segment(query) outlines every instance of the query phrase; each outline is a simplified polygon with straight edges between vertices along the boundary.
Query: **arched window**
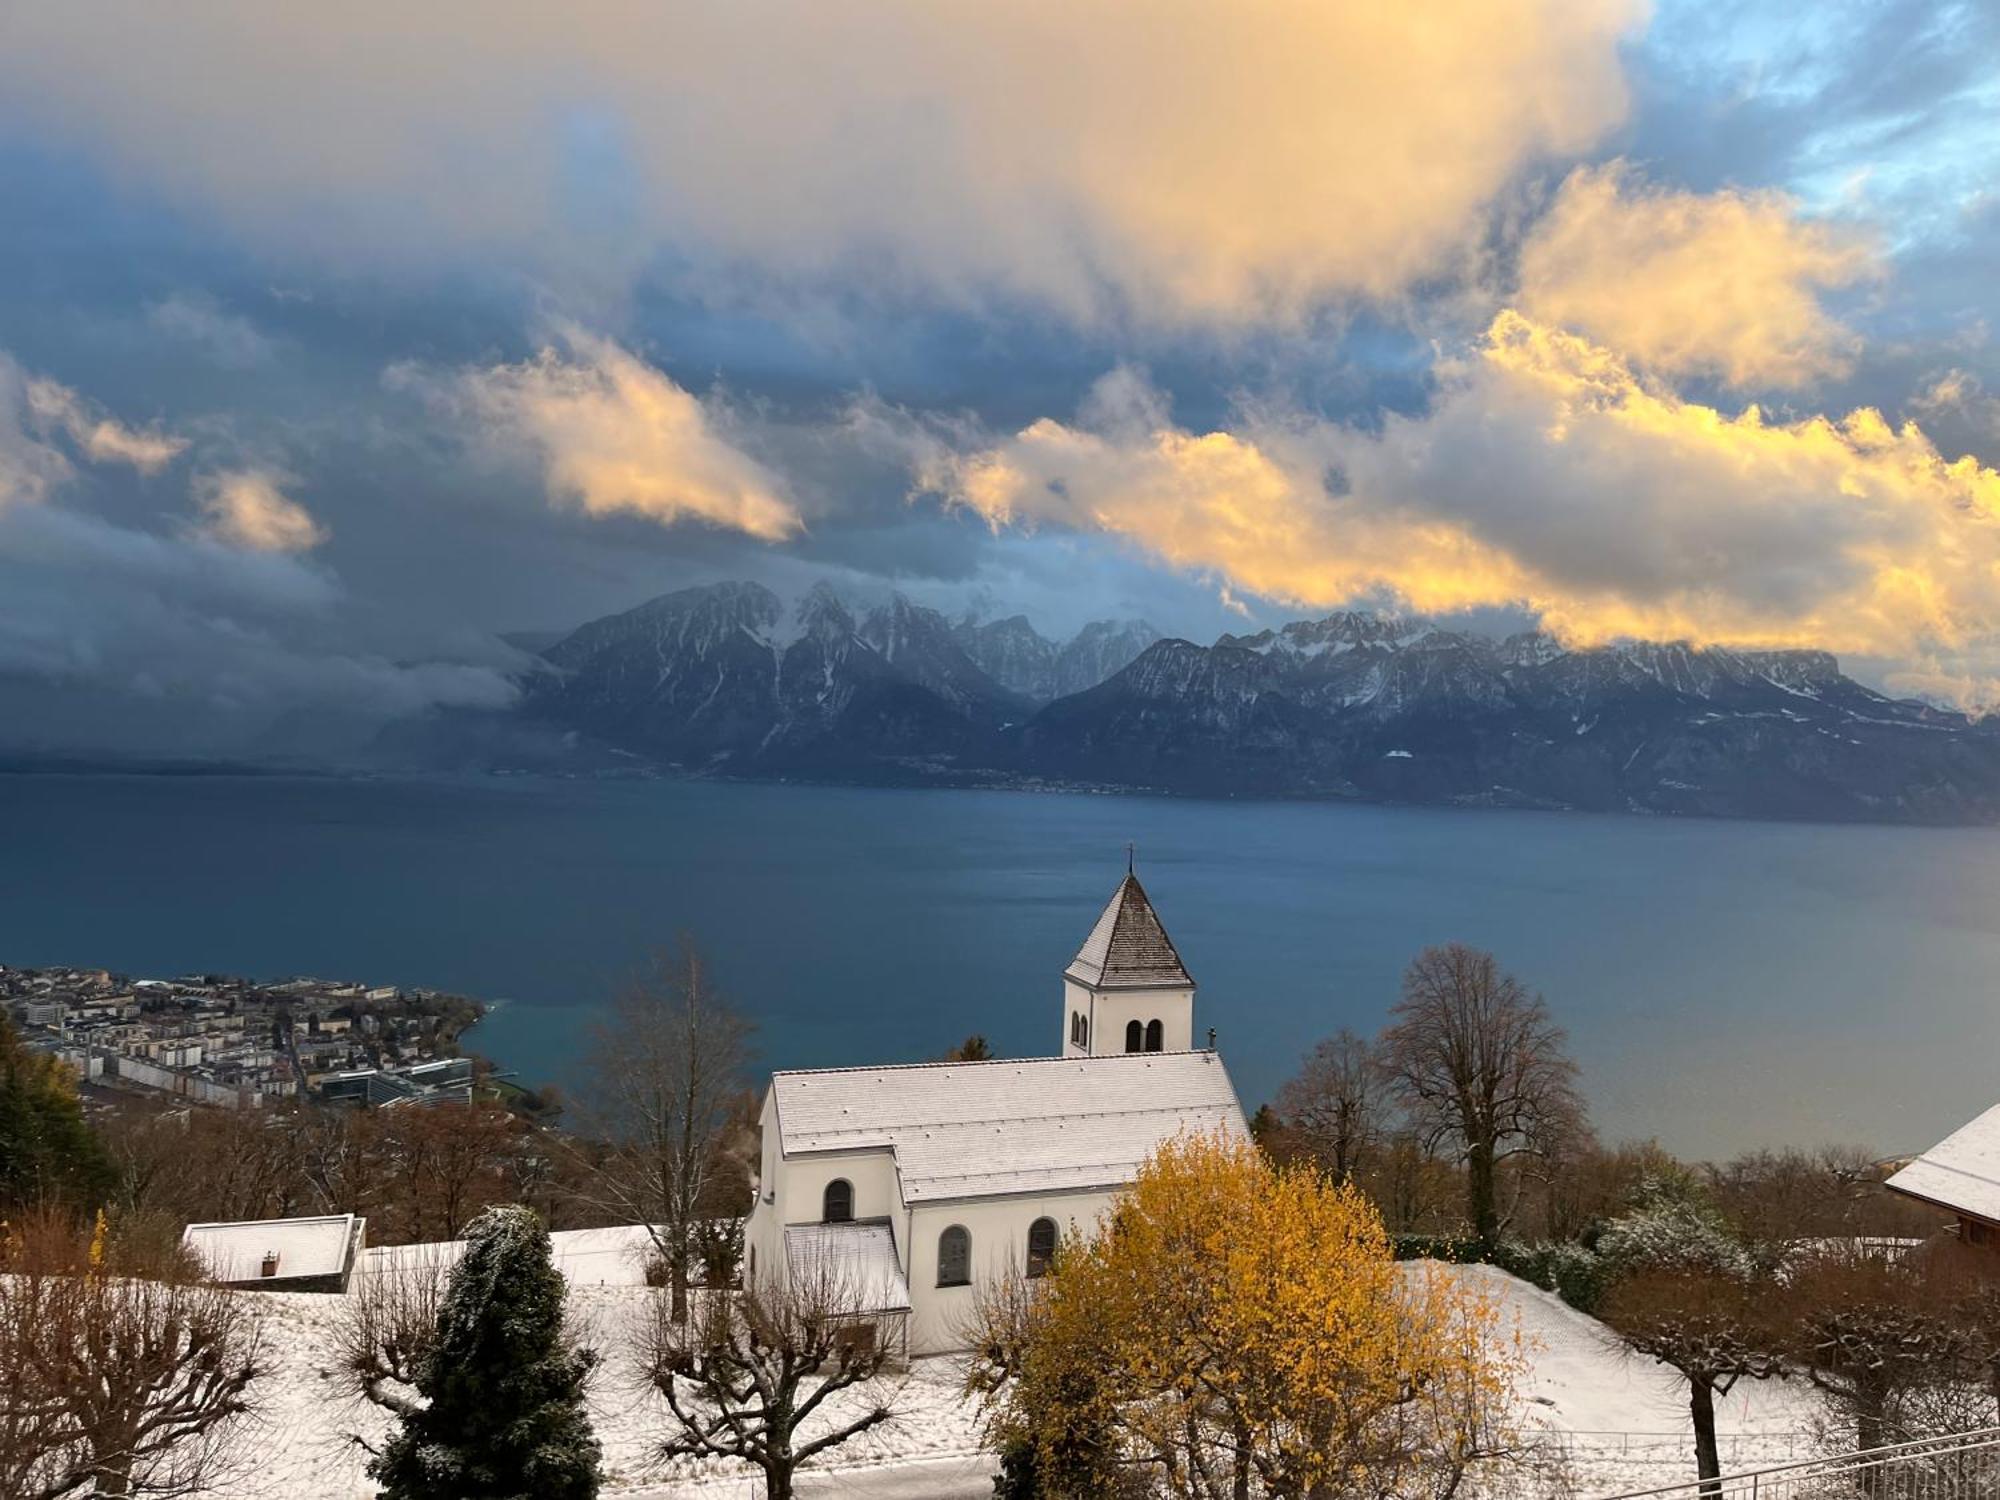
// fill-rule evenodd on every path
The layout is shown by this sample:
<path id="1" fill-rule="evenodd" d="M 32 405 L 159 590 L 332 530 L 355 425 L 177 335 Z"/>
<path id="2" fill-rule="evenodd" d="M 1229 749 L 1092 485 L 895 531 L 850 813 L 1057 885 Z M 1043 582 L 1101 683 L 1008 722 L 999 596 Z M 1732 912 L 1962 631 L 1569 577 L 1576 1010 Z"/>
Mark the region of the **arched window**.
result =
<path id="1" fill-rule="evenodd" d="M 1149 1052 L 1160 1052 L 1163 1047 L 1163 1026 L 1161 1020 L 1154 1019 L 1146 1023 L 1144 1049 Z"/>
<path id="2" fill-rule="evenodd" d="M 1028 1230 L 1026 1271 L 1029 1278 L 1038 1278 L 1046 1274 L 1053 1260 L 1057 1245 L 1058 1233 L 1055 1221 L 1047 1216 L 1035 1220 Z"/>
<path id="3" fill-rule="evenodd" d="M 1089 1043 L 1089 1021 L 1087 1017 L 1079 1013 L 1078 1018 L 1078 1045 L 1088 1051 Z"/>
<path id="4" fill-rule="evenodd" d="M 845 1223 L 852 1222 L 854 1215 L 853 1189 L 851 1183 L 845 1179 L 835 1179 L 827 1184 L 823 1196 L 823 1223 Z"/>
<path id="5" fill-rule="evenodd" d="M 953 1225 L 941 1232 L 938 1243 L 938 1273 L 937 1284 L 941 1287 L 969 1285 L 971 1280 L 970 1271 L 971 1242 L 968 1230 L 961 1226 Z"/>
<path id="6" fill-rule="evenodd" d="M 1142 1024 L 1136 1019 L 1129 1022 L 1126 1029 L 1125 1050 L 1129 1053 L 1135 1053 L 1142 1050 L 1143 1042 Z"/>

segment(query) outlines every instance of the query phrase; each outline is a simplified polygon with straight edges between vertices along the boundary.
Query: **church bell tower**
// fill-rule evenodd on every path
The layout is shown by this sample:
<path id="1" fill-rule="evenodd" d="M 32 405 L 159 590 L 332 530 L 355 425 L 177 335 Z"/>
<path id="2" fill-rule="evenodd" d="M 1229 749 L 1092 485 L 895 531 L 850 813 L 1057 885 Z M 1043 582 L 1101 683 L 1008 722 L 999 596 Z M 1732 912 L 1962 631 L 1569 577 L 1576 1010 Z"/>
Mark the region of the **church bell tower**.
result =
<path id="1" fill-rule="evenodd" d="M 1192 1050 L 1194 983 L 1134 872 L 1129 870 L 1064 974 L 1065 1041 L 1061 1057 L 1085 1057 L 1131 1052 Z"/>

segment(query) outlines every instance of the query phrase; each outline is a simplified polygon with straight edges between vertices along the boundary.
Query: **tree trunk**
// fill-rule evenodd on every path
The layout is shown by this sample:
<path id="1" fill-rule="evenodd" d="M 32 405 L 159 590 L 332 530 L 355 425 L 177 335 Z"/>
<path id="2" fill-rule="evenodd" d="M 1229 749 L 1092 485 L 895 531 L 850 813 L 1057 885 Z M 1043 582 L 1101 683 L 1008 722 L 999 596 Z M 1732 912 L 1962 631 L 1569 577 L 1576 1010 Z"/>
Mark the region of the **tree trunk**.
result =
<path id="1" fill-rule="evenodd" d="M 1701 1492 L 1704 1496 L 1721 1494 L 1719 1481 L 1720 1469 L 1712 1386 L 1704 1379 L 1690 1378 L 1690 1404 L 1696 1449 L 1698 1476 L 1701 1481 Z"/>
<path id="2" fill-rule="evenodd" d="M 1467 1163 L 1468 1205 L 1475 1237 L 1483 1254 L 1489 1254 L 1496 1248 L 1499 1238 L 1499 1226 L 1496 1202 L 1495 1146 L 1489 1141 L 1476 1141 L 1470 1146 Z"/>
<path id="3" fill-rule="evenodd" d="M 670 1312 L 673 1321 L 677 1324 L 685 1324 L 688 1316 L 689 1292 L 688 1255 L 684 1246 L 677 1246 L 675 1252 L 670 1258 L 671 1307 Z"/>
<path id="4" fill-rule="evenodd" d="M 794 1491 L 792 1469 L 788 1466 L 772 1465 L 766 1467 L 765 1474 L 766 1490 L 766 1500 L 793 1500 Z"/>

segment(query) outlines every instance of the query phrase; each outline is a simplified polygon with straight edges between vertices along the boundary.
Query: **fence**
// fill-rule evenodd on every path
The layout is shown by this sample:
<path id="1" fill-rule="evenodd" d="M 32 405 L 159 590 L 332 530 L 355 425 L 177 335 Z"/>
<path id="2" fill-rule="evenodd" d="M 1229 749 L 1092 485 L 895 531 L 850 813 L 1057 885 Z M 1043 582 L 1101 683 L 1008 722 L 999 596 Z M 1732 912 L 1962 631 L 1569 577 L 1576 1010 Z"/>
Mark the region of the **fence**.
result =
<path id="1" fill-rule="evenodd" d="M 1619 1494 L 1605 1500 L 1849 1500 L 1996 1500 L 2000 1495 L 2000 1426 L 1836 1457 L 1802 1461 L 1722 1476 L 1712 1481 L 1691 1481 Z"/>

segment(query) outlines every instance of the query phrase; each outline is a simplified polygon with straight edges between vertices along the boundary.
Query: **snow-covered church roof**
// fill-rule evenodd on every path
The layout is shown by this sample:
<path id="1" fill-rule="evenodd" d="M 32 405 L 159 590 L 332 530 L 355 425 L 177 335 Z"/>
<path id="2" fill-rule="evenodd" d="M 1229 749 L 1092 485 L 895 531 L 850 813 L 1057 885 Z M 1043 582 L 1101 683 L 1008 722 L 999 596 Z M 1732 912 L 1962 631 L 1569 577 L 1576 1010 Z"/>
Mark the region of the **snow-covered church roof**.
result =
<path id="1" fill-rule="evenodd" d="M 1098 989 L 1190 987 L 1194 984 L 1135 874 L 1128 873 L 1103 911 L 1084 944 L 1066 970 L 1066 976 Z"/>
<path id="2" fill-rule="evenodd" d="M 886 1148 L 894 1152 L 905 1203 L 1035 1192 L 1079 1191 L 1124 1186 L 1159 1145 L 1184 1132 L 1248 1135 L 1241 1109 L 1220 1056 L 1210 1050 L 782 1072 L 772 1077 L 780 1146 L 785 1155 Z"/>
<path id="3" fill-rule="evenodd" d="M 2000 1105 L 1996 1105 L 1918 1156 L 1886 1181 L 1891 1190 L 1984 1221 L 2000 1225 Z"/>

